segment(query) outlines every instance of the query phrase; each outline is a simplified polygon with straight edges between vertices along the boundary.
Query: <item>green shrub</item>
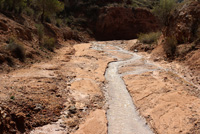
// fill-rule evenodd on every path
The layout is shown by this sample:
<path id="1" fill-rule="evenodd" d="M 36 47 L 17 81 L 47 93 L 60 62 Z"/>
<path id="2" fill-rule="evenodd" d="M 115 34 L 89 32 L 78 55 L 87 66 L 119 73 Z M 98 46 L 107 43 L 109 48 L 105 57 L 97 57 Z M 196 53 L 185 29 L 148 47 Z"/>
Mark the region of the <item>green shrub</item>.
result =
<path id="1" fill-rule="evenodd" d="M 11 52 L 12 56 L 19 59 L 20 61 L 24 62 L 25 58 L 26 58 L 25 51 L 24 47 L 16 41 L 17 40 L 12 38 L 9 40 L 9 44 L 7 45 L 7 49 Z"/>
<path id="2" fill-rule="evenodd" d="M 175 37 L 167 37 L 164 44 L 163 48 L 168 58 L 173 58 L 175 55 L 177 45 L 177 41 Z"/>
<path id="3" fill-rule="evenodd" d="M 152 44 L 156 42 L 157 42 L 157 41 L 161 35 L 161 33 L 159 32 L 153 32 L 145 34 L 140 34 L 138 35 L 138 39 L 141 43 L 148 44 Z"/>
<path id="4" fill-rule="evenodd" d="M 70 25 L 72 24 L 75 18 L 72 16 L 68 16 L 70 17 L 66 17 L 64 20 L 65 24 Z"/>
<path id="5" fill-rule="evenodd" d="M 36 24 L 37 32 L 38 36 L 39 44 L 42 44 L 44 36 L 44 26 L 41 24 Z"/>
<path id="6" fill-rule="evenodd" d="M 56 20 L 56 25 L 57 27 L 61 27 L 64 26 L 63 20 L 58 18 Z"/>
<path id="7" fill-rule="evenodd" d="M 33 16 L 34 14 L 34 10 L 32 8 L 28 7 L 24 9 L 23 13 L 29 16 Z"/>
<path id="8" fill-rule="evenodd" d="M 51 51 L 54 51 L 55 46 L 56 42 L 54 38 L 51 38 L 47 36 L 45 36 L 44 39 L 43 47 Z"/>
<path id="9" fill-rule="evenodd" d="M 64 10 L 64 5 L 61 1 L 57 0 L 34 0 L 33 2 L 33 6 L 39 10 L 40 12 L 41 10 L 40 18 L 41 16 L 41 22 L 45 22 L 44 21 L 46 17 L 50 18 L 58 13 Z"/>
<path id="10" fill-rule="evenodd" d="M 168 21 L 169 16 L 176 5 L 176 1 L 174 0 L 160 0 L 160 3 L 156 6 L 154 7 L 153 11 L 154 15 L 158 17 L 160 20 L 162 24 L 162 25 L 167 26 L 169 22 Z"/>
<path id="11" fill-rule="evenodd" d="M 7 11 L 14 11 L 16 13 L 21 13 L 23 10 L 27 5 L 26 0 L 0 0 L 0 8 Z"/>
<path id="12" fill-rule="evenodd" d="M 51 51 L 54 51 L 54 49 L 56 42 L 54 38 L 51 38 L 47 36 L 45 36 L 44 30 L 44 26 L 42 24 L 38 24 L 36 25 L 39 41 L 39 45 L 42 47 L 47 49 Z"/>
<path id="13" fill-rule="evenodd" d="M 10 99 L 15 100 L 15 96 L 11 96 Z"/>

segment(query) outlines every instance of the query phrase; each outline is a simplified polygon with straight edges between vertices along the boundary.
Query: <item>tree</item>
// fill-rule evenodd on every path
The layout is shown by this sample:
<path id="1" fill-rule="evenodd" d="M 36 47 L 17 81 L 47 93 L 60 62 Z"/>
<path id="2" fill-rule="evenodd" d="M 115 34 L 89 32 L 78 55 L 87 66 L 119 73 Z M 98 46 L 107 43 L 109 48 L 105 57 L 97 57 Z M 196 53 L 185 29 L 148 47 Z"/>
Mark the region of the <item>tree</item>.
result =
<path id="1" fill-rule="evenodd" d="M 176 4 L 176 1 L 174 0 L 160 0 L 160 2 L 155 8 L 154 6 L 153 12 L 160 20 L 162 24 L 162 25 L 167 26 L 169 22 L 168 23 L 168 18 L 171 12 L 174 8 Z"/>
<path id="2" fill-rule="evenodd" d="M 22 11 L 26 6 L 27 0 L 0 0 L 0 3 L 1 9 L 9 11 L 14 11 L 16 13 L 21 13 Z"/>
<path id="3" fill-rule="evenodd" d="M 37 7 L 42 13 L 41 14 L 41 22 L 44 22 L 45 17 L 49 16 L 53 16 L 52 15 L 62 11 L 64 8 L 64 4 L 57 0 L 34 0 L 33 3 L 33 5 Z"/>

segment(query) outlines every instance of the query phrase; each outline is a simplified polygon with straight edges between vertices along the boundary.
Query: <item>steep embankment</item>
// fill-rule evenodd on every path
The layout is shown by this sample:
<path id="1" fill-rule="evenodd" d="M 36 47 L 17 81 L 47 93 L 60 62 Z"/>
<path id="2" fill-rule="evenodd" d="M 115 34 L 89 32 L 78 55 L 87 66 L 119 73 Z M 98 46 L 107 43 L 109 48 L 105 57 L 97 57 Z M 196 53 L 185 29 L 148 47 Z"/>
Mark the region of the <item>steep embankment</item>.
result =
<path id="1" fill-rule="evenodd" d="M 152 59 L 157 60 L 166 58 L 166 51 L 168 51 L 173 50 L 174 52 L 174 62 L 173 60 L 174 65 L 170 64 L 171 68 L 176 70 L 197 85 L 199 85 L 200 83 L 200 56 L 199 58 L 200 50 L 200 22 L 199 18 L 200 14 L 200 2 L 193 2 L 195 1 L 184 4 L 181 8 L 177 8 L 174 12 L 169 19 L 169 26 L 166 27 L 164 31 L 164 37 L 165 38 L 162 37 L 158 43 L 158 47 L 152 52 Z M 173 39 L 174 41 L 172 42 L 177 42 L 176 46 L 173 48 L 172 44 L 168 43 L 167 46 L 164 39 L 169 37 Z M 176 66 L 177 62 L 181 66 Z M 185 67 L 180 67 L 183 66 Z"/>
<path id="2" fill-rule="evenodd" d="M 96 25 L 94 32 L 95 36 L 98 40 L 113 40 L 132 39 L 137 38 L 137 35 L 141 33 L 146 33 L 158 30 L 159 26 L 159 25 L 156 19 L 150 11 L 143 9 L 135 9 L 120 7 L 111 7 L 109 8 L 104 8 L 100 11 L 99 16 L 97 20 Z"/>
<path id="3" fill-rule="evenodd" d="M 182 7 L 177 8 L 170 17 L 169 20 L 170 23 L 169 24 L 165 29 L 164 33 L 166 37 L 175 37 L 179 45 L 180 44 L 189 43 L 193 42 L 198 38 L 200 30 L 199 28 L 200 22 L 199 18 L 200 14 L 200 2 L 192 2 L 184 4 Z"/>
<path id="4" fill-rule="evenodd" d="M 0 72 L 8 71 L 8 72 L 15 69 L 24 67 L 29 66 L 33 63 L 42 61 L 46 59 L 51 59 L 52 54 L 54 49 L 62 47 L 65 40 L 73 44 L 77 41 L 78 42 L 84 42 L 88 40 L 88 37 L 81 35 L 77 32 L 76 33 L 68 27 L 64 27 L 60 28 L 50 23 L 38 24 L 30 18 L 24 15 L 17 15 L 12 13 L 8 13 L 5 15 L 0 13 L 0 68 Z"/>
<path id="5" fill-rule="evenodd" d="M 171 16 L 170 21 L 171 22 L 169 26 L 166 30 L 166 36 L 170 36 L 173 35 L 177 40 L 179 44 L 177 48 L 176 52 L 181 61 L 182 59 L 185 66 L 186 64 L 191 71 L 189 74 L 184 74 L 188 77 L 196 84 L 200 85 L 200 56 L 199 58 L 200 52 L 200 18 L 199 20 L 200 12 L 200 2 L 192 2 L 190 3 L 185 5 L 174 14 Z"/>

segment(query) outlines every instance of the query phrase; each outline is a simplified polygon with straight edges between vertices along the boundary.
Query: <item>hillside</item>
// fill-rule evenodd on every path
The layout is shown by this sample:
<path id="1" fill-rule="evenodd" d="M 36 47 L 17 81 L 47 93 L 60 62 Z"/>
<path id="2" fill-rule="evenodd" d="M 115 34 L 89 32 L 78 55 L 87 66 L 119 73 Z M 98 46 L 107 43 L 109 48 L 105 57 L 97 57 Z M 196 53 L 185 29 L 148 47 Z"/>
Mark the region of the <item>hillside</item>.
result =
<path id="1" fill-rule="evenodd" d="M 173 38 L 171 45 L 167 39 L 165 39 L 163 43 L 160 43 L 161 46 L 163 46 L 163 50 L 159 50 L 160 52 L 165 51 L 162 53 L 165 53 L 167 58 L 172 60 L 176 60 L 185 65 L 191 70 L 190 74 L 189 78 L 190 77 L 194 83 L 199 84 L 199 74 L 200 60 L 198 54 L 199 56 L 200 40 L 200 23 L 199 19 L 200 13 L 200 3 L 198 2 L 191 2 L 187 3 L 181 8 L 176 9 L 172 15 L 170 16 L 169 21 L 171 22 L 165 29 L 164 34 L 164 38 Z M 175 47 L 171 46 L 175 41 Z M 156 55 L 156 51 L 158 52 L 156 49 L 154 54 L 152 55 Z M 185 73 L 185 75 L 189 75 L 189 74 Z"/>
<path id="2" fill-rule="evenodd" d="M 200 134 L 200 129 L 200 18 L 200 2 L 191 0 L 0 0 L 0 134 L 136 134 Z"/>
<path id="3" fill-rule="evenodd" d="M 140 41 L 138 43 L 135 44 L 130 48 L 132 50 L 138 49 L 138 51 L 148 51 L 152 56 L 152 59 L 154 59 L 155 61 L 162 61 L 162 60 L 165 60 L 165 61 L 172 62 L 173 60 L 174 62 L 178 62 L 183 65 L 188 67 L 191 72 L 190 72 L 190 76 L 191 78 L 194 83 L 199 84 L 199 59 L 197 55 L 198 55 L 200 42 L 199 42 L 200 36 L 199 36 L 199 24 L 200 24 L 199 17 L 200 16 L 200 11 L 199 10 L 200 9 L 199 5 L 200 6 L 199 2 L 195 1 L 185 1 L 182 3 L 176 5 L 176 7 L 170 12 L 166 21 L 168 23 L 164 24 L 163 28 L 162 28 L 162 32 L 157 32 L 157 33 L 141 34 L 141 36 L 139 38 Z M 184 73 L 184 75 L 189 75 L 189 74 L 186 73 L 184 73 L 184 69 L 181 71 L 181 69 L 180 69 L 180 72 Z"/>
<path id="4" fill-rule="evenodd" d="M 155 17 L 146 9 L 136 9 L 133 13 L 132 8 L 135 7 L 145 7 L 142 5 L 147 5 L 153 6 L 154 4 L 150 0 L 148 3 L 145 1 L 138 1 L 137 5 L 134 1 L 107 1 L 97 2 L 92 0 L 90 1 L 71 1 L 69 0 L 58 2 L 54 0 L 48 5 L 46 5 L 45 1 L 39 2 L 36 0 L 20 0 L 16 2 L 12 1 L 4 1 L 2 0 L 0 4 L 1 16 L 1 21 L 0 25 L 1 29 L 1 53 L 0 57 L 1 71 L 9 71 L 13 69 L 28 66 L 33 63 L 43 61 L 41 60 L 50 58 L 54 49 L 62 47 L 62 42 L 65 41 L 71 40 L 79 42 L 85 42 L 94 38 L 101 40 L 124 39 L 129 39 L 136 38 L 140 32 L 147 32 L 154 31 L 160 27 Z M 46 10 L 48 7 L 52 8 L 52 11 Z M 144 16 L 141 20 L 140 15 Z"/>

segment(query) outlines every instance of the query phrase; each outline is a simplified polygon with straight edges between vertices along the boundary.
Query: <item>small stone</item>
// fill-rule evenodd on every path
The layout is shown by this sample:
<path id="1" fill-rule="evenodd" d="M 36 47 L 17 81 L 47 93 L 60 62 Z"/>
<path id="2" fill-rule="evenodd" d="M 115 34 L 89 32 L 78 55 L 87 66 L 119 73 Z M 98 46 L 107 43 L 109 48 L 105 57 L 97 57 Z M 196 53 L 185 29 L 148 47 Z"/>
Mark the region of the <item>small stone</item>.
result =
<path id="1" fill-rule="evenodd" d="M 164 77 L 163 81 L 164 80 L 165 83 L 168 79 L 167 77 Z"/>
<path id="2" fill-rule="evenodd" d="M 67 128 L 65 127 L 67 126 L 61 123 L 59 126 L 63 128 Z"/>
<path id="3" fill-rule="evenodd" d="M 44 107 L 40 104 L 36 104 L 35 108 L 34 109 L 35 111 L 39 111 L 43 109 Z"/>
<path id="4" fill-rule="evenodd" d="M 67 125 L 70 127 L 76 127 L 78 124 L 78 120 L 76 119 L 71 119 L 67 121 Z"/>
<path id="5" fill-rule="evenodd" d="M 69 111 L 71 114 L 75 114 L 77 111 L 76 112 L 76 107 L 75 106 L 71 106 L 69 109 Z"/>
<path id="6" fill-rule="evenodd" d="M 85 104 L 78 102 L 76 102 L 75 106 L 77 109 L 82 110 L 85 108 Z"/>

